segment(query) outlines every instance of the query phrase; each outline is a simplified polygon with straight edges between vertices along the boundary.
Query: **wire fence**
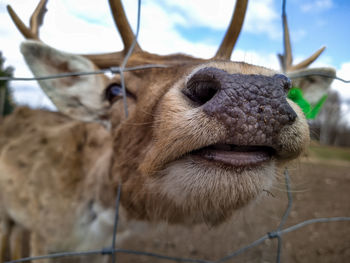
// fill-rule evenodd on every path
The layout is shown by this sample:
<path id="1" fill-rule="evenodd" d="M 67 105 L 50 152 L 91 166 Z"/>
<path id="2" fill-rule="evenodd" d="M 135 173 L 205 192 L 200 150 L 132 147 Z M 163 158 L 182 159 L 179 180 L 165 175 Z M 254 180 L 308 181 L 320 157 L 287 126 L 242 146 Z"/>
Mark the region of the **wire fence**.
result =
<path id="1" fill-rule="evenodd" d="M 283 228 L 292 208 L 293 202 L 290 186 L 290 177 L 286 168 L 284 174 L 285 178 L 286 191 L 288 198 L 288 203 L 284 214 L 278 227 L 248 245 L 241 248 L 215 261 L 211 261 L 200 259 L 178 257 L 174 257 L 150 252 L 116 248 L 116 243 L 118 231 L 119 213 L 119 209 L 122 185 L 118 186 L 115 208 L 115 215 L 113 231 L 113 239 L 110 247 L 105 248 L 98 250 L 75 252 L 67 252 L 38 256 L 24 258 L 6 262 L 4 263 L 13 263 L 33 261 L 47 259 L 52 259 L 83 256 L 102 255 L 110 255 L 112 263 L 117 262 L 117 254 L 128 254 L 163 259 L 168 261 L 179 262 L 215 263 L 225 262 L 257 246 L 266 240 L 271 239 L 277 239 L 276 263 L 281 262 L 282 248 L 282 236 L 287 233 L 297 230 L 311 224 L 344 221 L 350 221 L 350 217 L 342 217 L 316 218 L 304 221 L 289 227 Z M 138 0 L 137 29 L 134 40 L 125 57 L 120 67 L 113 67 L 106 69 L 88 72 L 79 72 L 67 73 L 38 77 L 28 78 L 0 77 L 0 80 L 27 81 L 38 80 L 43 80 L 76 76 L 99 74 L 110 72 L 114 74 L 120 74 L 123 93 L 124 109 L 127 118 L 128 112 L 124 76 L 124 72 L 150 68 L 163 68 L 167 65 L 150 64 L 133 67 L 126 67 L 129 58 L 137 42 L 140 26 L 141 0 Z M 350 83 L 350 81 L 325 74 L 316 74 L 326 77 L 337 79 L 346 83 Z"/>
<path id="2" fill-rule="evenodd" d="M 132 250 L 115 248 L 117 235 L 119 212 L 119 204 L 121 196 L 121 185 L 119 185 L 117 193 L 115 220 L 113 238 L 111 246 L 104 249 L 80 252 L 70 252 L 58 253 L 40 256 L 30 257 L 20 259 L 6 262 L 7 263 L 14 263 L 48 259 L 52 259 L 83 256 L 102 255 L 110 255 L 113 263 L 117 262 L 116 254 L 126 254 L 151 257 L 174 262 L 185 262 L 208 263 L 218 263 L 225 262 L 259 245 L 268 239 L 277 239 L 276 263 L 281 263 L 282 247 L 282 236 L 287 233 L 297 230 L 311 224 L 345 221 L 350 221 L 350 217 L 341 217 L 317 218 L 306 220 L 286 228 L 283 228 L 292 208 L 293 202 L 290 185 L 290 180 L 288 170 L 285 168 L 284 175 L 285 179 L 286 191 L 288 198 L 288 202 L 287 207 L 279 225 L 277 228 L 269 232 L 263 236 L 247 245 L 215 261 L 211 261 L 200 259 L 178 257 L 174 257 L 150 252 Z"/>

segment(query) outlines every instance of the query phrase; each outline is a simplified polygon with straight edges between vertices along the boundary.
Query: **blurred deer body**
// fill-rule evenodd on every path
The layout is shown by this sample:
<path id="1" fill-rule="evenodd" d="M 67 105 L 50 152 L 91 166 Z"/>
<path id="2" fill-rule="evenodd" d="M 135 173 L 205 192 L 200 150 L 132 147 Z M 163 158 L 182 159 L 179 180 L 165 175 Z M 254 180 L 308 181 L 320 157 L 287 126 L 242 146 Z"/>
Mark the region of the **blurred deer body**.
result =
<path id="1" fill-rule="evenodd" d="M 0 218 L 9 224 L 13 223 L 18 224 L 23 228 L 31 231 L 31 255 L 44 255 L 50 252 L 71 251 L 83 251 L 107 247 L 111 244 L 115 214 L 114 201 L 116 193 L 115 182 L 110 176 L 112 149 L 112 141 L 109 132 L 99 124 L 74 121 L 60 114 L 52 112 L 19 108 L 12 117 L 7 119 L 1 132 L 1 141 L 0 184 L 7 187 L 1 189 L 0 198 Z M 117 240 L 122 241 L 124 235 L 129 233 L 123 229 L 134 222 L 126 222 L 125 210 L 120 206 L 120 235 Z M 26 150 L 19 150 L 26 144 Z M 22 152 L 18 158 L 18 151 Z"/>
<path id="2" fill-rule="evenodd" d="M 217 225 L 229 218 L 235 211 L 254 199 L 271 186 L 277 173 L 290 161 L 298 157 L 306 147 L 309 139 L 306 121 L 299 107 L 285 98 L 291 83 L 288 78 L 266 68 L 228 61 L 244 18 L 247 1 L 237 1 L 235 11 L 228 31 L 238 32 L 235 36 L 227 34 L 215 57 L 207 61 L 184 55 L 159 56 L 142 51 L 138 43 L 128 62 L 128 67 L 150 64 L 160 64 L 164 66 L 124 72 L 129 115 L 125 116 L 120 75 L 110 79 L 103 75 L 80 76 L 39 81 L 40 85 L 56 105 L 60 113 L 21 108 L 5 119 L 0 128 L 0 218 L 4 223 L 1 232 L 1 250 L 3 258 L 11 236 L 17 228 L 29 230 L 31 234 L 30 253 L 36 255 L 65 251 L 76 251 L 102 248 L 111 244 L 117 187 L 122 183 L 121 204 L 121 223 L 125 228 L 124 235 L 128 234 L 128 225 L 140 220 L 149 222 L 166 221 L 170 223 L 191 224 L 204 223 Z M 36 25 L 40 25 L 46 0 L 40 2 L 32 17 L 32 29 L 25 27 L 10 7 L 9 11 L 22 34 L 30 39 L 22 44 L 21 50 L 34 75 L 42 76 L 66 72 L 91 71 L 98 68 L 120 65 L 133 37 L 120 2 L 111 0 L 110 5 L 125 46 L 125 51 L 99 55 L 74 55 L 59 51 L 40 42 Z M 12 259 L 21 257 L 18 241 L 10 246 Z"/>

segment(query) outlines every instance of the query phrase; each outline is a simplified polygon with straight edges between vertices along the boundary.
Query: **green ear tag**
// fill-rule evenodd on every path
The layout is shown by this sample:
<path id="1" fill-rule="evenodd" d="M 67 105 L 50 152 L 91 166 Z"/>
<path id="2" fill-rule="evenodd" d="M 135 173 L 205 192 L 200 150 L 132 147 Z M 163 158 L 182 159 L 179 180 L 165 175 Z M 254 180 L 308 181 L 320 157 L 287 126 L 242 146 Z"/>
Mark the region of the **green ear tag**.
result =
<path id="1" fill-rule="evenodd" d="M 294 87 L 293 88 L 289 90 L 287 97 L 297 104 L 302 110 L 305 115 L 307 119 L 315 119 L 322 107 L 327 98 L 327 95 L 324 95 L 313 107 L 303 96 L 302 91 L 300 88 Z"/>

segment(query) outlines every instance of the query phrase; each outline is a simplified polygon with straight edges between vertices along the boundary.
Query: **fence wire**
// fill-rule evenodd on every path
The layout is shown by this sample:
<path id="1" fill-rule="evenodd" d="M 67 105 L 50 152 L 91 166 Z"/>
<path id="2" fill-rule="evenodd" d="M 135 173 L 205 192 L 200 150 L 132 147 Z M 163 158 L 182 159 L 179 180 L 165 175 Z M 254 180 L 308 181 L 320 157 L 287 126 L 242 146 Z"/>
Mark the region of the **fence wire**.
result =
<path id="1" fill-rule="evenodd" d="M 172 67 L 167 65 L 161 64 L 148 64 L 144 65 L 141 65 L 133 67 L 126 67 L 122 69 L 122 67 L 110 67 L 110 68 L 93 71 L 83 72 L 78 72 L 64 73 L 35 77 L 0 77 L 0 80 L 11 81 L 36 81 L 52 79 L 78 76 L 95 75 L 107 73 L 109 72 L 113 74 L 122 74 L 122 72 L 134 71 L 136 70 L 154 68 L 163 68 Z M 326 78 L 330 78 L 341 81 L 341 82 L 349 84 L 350 80 L 347 80 L 340 77 L 328 74 L 322 73 L 298 72 L 298 74 L 288 76 L 291 80 L 304 77 L 317 76 L 325 77 Z"/>
<path id="2" fill-rule="evenodd" d="M 282 236 L 287 233 L 297 230 L 311 224 L 320 223 L 324 223 L 344 221 L 350 221 L 350 217 L 342 217 L 316 218 L 303 221 L 299 223 L 283 229 L 285 223 L 291 210 L 293 203 L 290 186 L 290 181 L 288 171 L 286 168 L 284 173 L 285 179 L 286 191 L 288 198 L 288 202 L 286 210 L 282 218 L 279 226 L 274 230 L 269 232 L 260 238 L 245 246 L 215 261 L 211 261 L 200 259 L 196 259 L 179 257 L 175 257 L 149 252 L 115 248 L 115 244 L 117 232 L 119 209 L 119 205 L 121 194 L 121 184 L 119 185 L 117 195 L 114 234 L 112 246 L 104 249 L 81 252 L 70 252 L 58 253 L 40 256 L 30 257 L 20 259 L 6 262 L 4 263 L 15 263 L 24 262 L 47 259 L 52 259 L 83 256 L 100 255 L 110 255 L 115 263 L 116 261 L 116 254 L 126 254 L 144 256 L 161 259 L 169 261 L 178 262 L 210 263 L 218 263 L 225 262 L 233 258 L 262 243 L 268 239 L 277 239 L 278 244 L 276 254 L 276 262 L 281 263 L 282 247 Z"/>
<path id="3" fill-rule="evenodd" d="M 142 65 L 131 67 L 110 67 L 110 68 L 93 71 L 63 73 L 50 75 L 35 77 L 0 77 L 0 80 L 11 81 L 36 81 L 53 79 L 70 77 L 81 76 L 96 75 L 108 73 L 108 72 L 114 74 L 121 74 L 121 72 L 125 72 L 139 70 L 143 69 L 158 68 L 164 68 L 168 67 L 168 66 L 160 64 L 145 64 L 147 65 Z"/>
<path id="4" fill-rule="evenodd" d="M 311 224 L 320 223 L 344 221 L 350 221 L 350 217 L 317 218 L 304 221 L 292 226 L 282 229 L 292 208 L 293 202 L 290 186 L 290 177 L 286 168 L 284 174 L 288 202 L 286 210 L 278 227 L 260 238 L 245 246 L 215 261 L 179 257 L 175 257 L 149 252 L 115 248 L 116 244 L 117 233 L 119 218 L 119 209 L 121 194 L 122 184 L 119 182 L 115 207 L 115 215 L 113 233 L 113 237 L 111 247 L 104 248 L 99 250 L 95 250 L 79 252 L 69 252 L 57 253 L 46 255 L 30 257 L 4 262 L 7 263 L 15 263 L 33 261 L 47 259 L 52 259 L 83 256 L 102 255 L 110 255 L 113 263 L 117 262 L 116 254 L 126 254 L 144 256 L 167 260 L 167 261 L 180 262 L 211 263 L 218 263 L 225 262 L 239 255 L 252 248 L 257 246 L 268 239 L 277 239 L 276 263 L 280 263 L 282 251 L 282 236 L 287 233 L 291 232 Z M 133 67 L 126 67 L 129 58 L 137 42 L 140 26 L 141 0 L 138 0 L 137 27 L 135 36 L 131 46 L 128 51 L 120 67 L 113 67 L 106 69 L 88 72 L 79 72 L 67 73 L 31 78 L 0 77 L 0 80 L 25 81 L 42 80 L 79 76 L 101 74 L 108 72 L 115 74 L 120 74 L 121 78 L 121 84 L 123 92 L 124 110 L 126 117 L 128 117 L 125 83 L 124 78 L 124 72 L 143 69 L 154 68 L 163 68 L 167 65 L 150 64 Z M 350 83 L 350 80 L 346 80 L 326 74 L 311 74 L 337 79 L 346 83 Z"/>

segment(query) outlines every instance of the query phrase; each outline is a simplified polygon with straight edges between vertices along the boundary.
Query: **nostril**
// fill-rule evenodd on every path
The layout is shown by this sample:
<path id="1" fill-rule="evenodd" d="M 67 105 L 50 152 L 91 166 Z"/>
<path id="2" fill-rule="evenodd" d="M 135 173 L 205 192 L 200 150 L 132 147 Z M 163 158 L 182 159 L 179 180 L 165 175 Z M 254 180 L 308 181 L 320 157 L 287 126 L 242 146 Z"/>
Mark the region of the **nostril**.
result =
<path id="1" fill-rule="evenodd" d="M 277 74 L 272 77 L 279 82 L 280 82 L 280 85 L 277 85 L 282 87 L 285 93 L 288 93 L 289 91 L 292 87 L 292 83 L 290 79 L 284 75 L 280 74 Z"/>
<path id="2" fill-rule="evenodd" d="M 289 119 L 289 123 L 294 123 L 297 117 L 297 115 L 293 109 L 292 113 L 291 113 L 288 115 Z"/>
<path id="3" fill-rule="evenodd" d="M 185 95 L 191 100 L 197 104 L 202 105 L 211 100 L 220 88 L 220 83 L 214 80 L 209 80 L 193 78 L 187 84 L 186 88 L 182 90 L 183 94 Z"/>
<path id="4" fill-rule="evenodd" d="M 297 118 L 297 114 L 296 113 L 288 103 L 287 103 L 284 108 L 284 111 L 282 115 L 286 116 L 284 117 L 285 119 L 284 124 L 293 124 Z"/>
<path id="5" fill-rule="evenodd" d="M 288 77 L 287 79 L 283 84 L 283 88 L 286 93 L 288 93 L 291 88 L 292 88 L 292 84 L 290 79 Z"/>

